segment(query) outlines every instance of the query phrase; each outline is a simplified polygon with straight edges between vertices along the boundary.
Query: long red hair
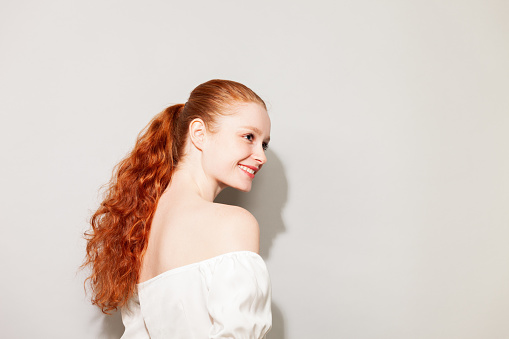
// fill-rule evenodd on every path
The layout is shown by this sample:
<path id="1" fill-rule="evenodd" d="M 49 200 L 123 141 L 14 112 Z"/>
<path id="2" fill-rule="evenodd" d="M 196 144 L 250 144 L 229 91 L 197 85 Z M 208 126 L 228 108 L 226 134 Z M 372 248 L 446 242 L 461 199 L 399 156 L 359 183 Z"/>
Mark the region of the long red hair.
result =
<path id="1" fill-rule="evenodd" d="M 225 80 L 212 80 L 198 86 L 193 90 L 187 103 L 170 106 L 156 116 L 152 120 L 139 135 L 133 150 L 115 167 L 113 175 L 106 189 L 103 201 L 90 220 L 91 229 L 84 234 L 87 241 L 86 256 L 82 267 L 90 266 L 91 274 L 87 279 L 92 291 L 92 303 L 98 306 L 105 313 L 126 305 L 128 300 L 135 292 L 140 273 L 143 257 L 148 241 L 151 223 L 160 197 L 170 182 L 172 174 L 182 157 L 190 122 L 196 118 L 202 118 L 208 129 L 212 130 L 217 116 L 228 114 L 232 105 L 239 103 L 254 102 L 266 107 L 262 99 L 247 87 L 237 82 Z"/>

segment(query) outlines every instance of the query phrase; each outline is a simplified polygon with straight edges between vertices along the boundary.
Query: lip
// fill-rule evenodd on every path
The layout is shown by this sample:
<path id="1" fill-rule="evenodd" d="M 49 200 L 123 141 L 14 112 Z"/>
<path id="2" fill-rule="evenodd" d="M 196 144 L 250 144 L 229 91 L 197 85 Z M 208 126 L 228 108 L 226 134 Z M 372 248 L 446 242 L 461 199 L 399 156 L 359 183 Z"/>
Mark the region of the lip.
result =
<path id="1" fill-rule="evenodd" d="M 246 171 L 239 167 L 239 169 L 243 171 L 245 173 L 251 178 L 254 178 L 257 171 L 258 171 L 258 168 L 256 167 L 251 166 L 242 164 L 238 164 L 241 166 L 244 166 L 248 168 L 253 170 L 255 173 L 253 174 L 250 173 Z"/>

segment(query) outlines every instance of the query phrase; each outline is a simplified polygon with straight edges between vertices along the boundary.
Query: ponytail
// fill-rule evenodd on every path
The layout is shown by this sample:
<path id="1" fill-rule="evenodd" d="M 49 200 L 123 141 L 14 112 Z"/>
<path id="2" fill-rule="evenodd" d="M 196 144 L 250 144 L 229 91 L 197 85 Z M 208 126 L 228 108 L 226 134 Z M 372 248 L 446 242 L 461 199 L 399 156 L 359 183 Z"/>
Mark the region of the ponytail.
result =
<path id="1" fill-rule="evenodd" d="M 88 241 L 86 249 L 87 253 L 83 267 L 91 264 L 92 272 L 88 280 L 93 293 L 92 303 L 100 307 L 105 314 L 125 305 L 129 297 L 134 293 L 139 277 L 144 252 L 147 246 L 151 223 L 159 199 L 169 183 L 176 164 L 180 156 L 178 144 L 174 137 L 177 126 L 176 120 L 185 105 L 179 104 L 167 108 L 156 116 L 139 135 L 134 148 L 116 167 L 106 191 L 104 200 L 91 219 L 91 230 L 84 235 Z"/>

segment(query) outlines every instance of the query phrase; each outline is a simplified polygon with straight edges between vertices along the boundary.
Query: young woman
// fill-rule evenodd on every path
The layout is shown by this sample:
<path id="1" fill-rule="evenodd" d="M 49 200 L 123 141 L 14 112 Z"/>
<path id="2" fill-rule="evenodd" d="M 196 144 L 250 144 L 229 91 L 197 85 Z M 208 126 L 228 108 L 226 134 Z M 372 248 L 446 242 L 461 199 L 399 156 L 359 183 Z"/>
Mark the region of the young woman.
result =
<path id="1" fill-rule="evenodd" d="M 125 328 L 123 338 L 264 338 L 271 327 L 271 288 L 267 268 L 259 253 L 259 227 L 255 218 L 242 208 L 212 202 L 222 189 L 229 186 L 242 191 L 249 191 L 256 174 L 267 160 L 264 153 L 269 142 L 270 122 L 263 100 L 250 89 L 237 82 L 222 80 L 211 80 L 194 89 L 186 103 L 169 107 L 155 117 L 140 135 L 132 152 L 118 164 L 103 202 L 91 219 L 91 230 L 86 234 L 88 242 L 85 266 L 89 265 L 92 270 L 89 280 L 93 293 L 92 302 L 106 312 L 120 308 Z"/>

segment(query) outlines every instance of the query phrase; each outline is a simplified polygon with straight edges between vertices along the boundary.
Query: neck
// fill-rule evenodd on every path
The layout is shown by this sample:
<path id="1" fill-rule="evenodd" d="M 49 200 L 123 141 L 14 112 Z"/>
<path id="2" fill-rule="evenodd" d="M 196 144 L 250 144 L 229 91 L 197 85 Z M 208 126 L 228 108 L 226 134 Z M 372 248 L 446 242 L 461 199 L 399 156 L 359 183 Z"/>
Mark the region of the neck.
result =
<path id="1" fill-rule="evenodd" d="M 200 166 L 191 166 L 185 163 L 182 163 L 175 169 L 170 182 L 165 192 L 170 192 L 178 197 L 187 198 L 198 198 L 206 201 L 213 202 L 214 200 L 224 187 L 222 187 L 214 180 L 212 180 L 206 176 Z"/>

